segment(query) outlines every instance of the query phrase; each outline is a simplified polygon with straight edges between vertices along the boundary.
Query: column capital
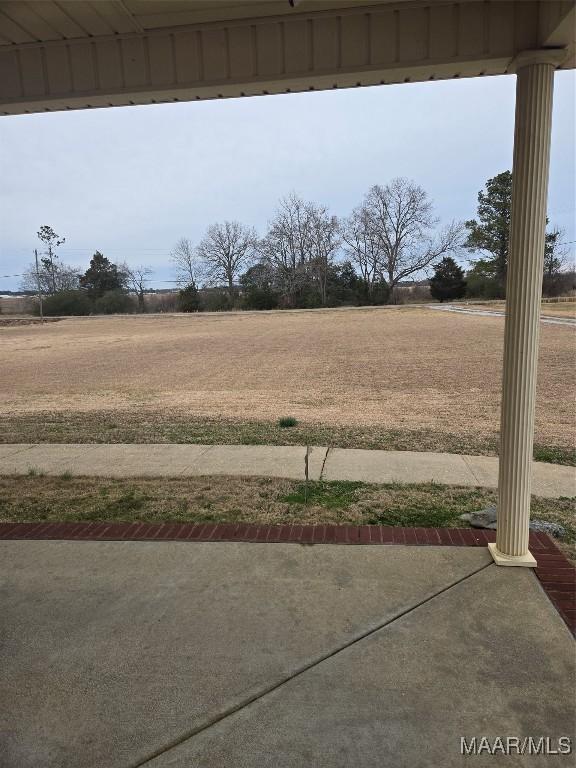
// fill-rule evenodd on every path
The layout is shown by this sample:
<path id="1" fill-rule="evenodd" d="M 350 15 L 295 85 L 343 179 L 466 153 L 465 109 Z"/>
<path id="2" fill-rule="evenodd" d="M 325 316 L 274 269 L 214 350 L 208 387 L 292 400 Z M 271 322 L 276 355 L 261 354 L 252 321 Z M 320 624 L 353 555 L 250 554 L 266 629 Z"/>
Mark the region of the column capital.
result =
<path id="1" fill-rule="evenodd" d="M 556 68 L 562 64 L 569 54 L 569 51 L 565 48 L 550 48 L 546 49 L 538 49 L 522 51 L 515 56 L 511 61 L 506 71 L 511 74 L 516 73 L 522 68 L 533 65 L 540 64 L 547 64 Z"/>

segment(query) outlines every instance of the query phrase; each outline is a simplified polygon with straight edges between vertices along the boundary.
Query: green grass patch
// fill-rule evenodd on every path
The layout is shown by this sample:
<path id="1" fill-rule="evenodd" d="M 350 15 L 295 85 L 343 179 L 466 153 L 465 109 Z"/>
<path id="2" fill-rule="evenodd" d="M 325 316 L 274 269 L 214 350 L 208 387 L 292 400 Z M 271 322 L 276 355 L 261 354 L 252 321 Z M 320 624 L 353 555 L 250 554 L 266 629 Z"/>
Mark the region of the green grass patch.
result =
<path id="1" fill-rule="evenodd" d="M 478 489 L 451 488 L 430 483 L 406 487 L 395 484 L 383 486 L 398 497 L 398 503 L 381 506 L 374 505 L 370 511 L 366 510 L 366 523 L 379 525 L 407 527 L 455 527 L 466 525 L 458 518 L 462 513 L 473 509 L 478 510 L 486 506 L 485 493 L 478 493 Z"/>
<path id="2" fill-rule="evenodd" d="M 304 504 L 317 505 L 329 509 L 342 509 L 347 507 L 358 498 L 357 491 L 365 485 L 360 482 L 339 481 L 335 482 L 312 482 L 299 484 L 292 492 L 282 497 L 281 500 L 289 504 Z"/>
<path id="3" fill-rule="evenodd" d="M 105 512 L 109 515 L 123 517 L 143 509 L 144 505 L 147 500 L 147 496 L 138 492 L 135 488 L 128 488 L 117 497 L 110 501 L 105 507 Z"/>
<path id="4" fill-rule="evenodd" d="M 287 416 L 285 417 L 281 417 L 278 421 L 278 426 L 283 429 L 292 427 L 296 426 L 298 422 L 296 418 L 291 416 Z"/>
<path id="5" fill-rule="evenodd" d="M 302 507 L 320 507 L 330 510 L 336 510 L 349 519 L 359 514 L 362 524 L 375 524 L 393 526 L 444 527 L 457 527 L 465 525 L 459 518 L 462 513 L 480 509 L 496 501 L 496 493 L 491 490 L 446 486 L 430 483 L 407 485 L 393 483 L 377 485 L 359 482 L 335 481 L 309 482 L 307 502 L 305 498 L 306 486 L 302 483 L 297 485 L 293 492 L 281 497 L 281 501 Z"/>
<path id="6" fill-rule="evenodd" d="M 571 449 L 552 446 L 535 445 L 533 453 L 534 459 L 539 462 L 542 462 L 558 464 L 570 466 L 576 466 L 576 451 Z"/>

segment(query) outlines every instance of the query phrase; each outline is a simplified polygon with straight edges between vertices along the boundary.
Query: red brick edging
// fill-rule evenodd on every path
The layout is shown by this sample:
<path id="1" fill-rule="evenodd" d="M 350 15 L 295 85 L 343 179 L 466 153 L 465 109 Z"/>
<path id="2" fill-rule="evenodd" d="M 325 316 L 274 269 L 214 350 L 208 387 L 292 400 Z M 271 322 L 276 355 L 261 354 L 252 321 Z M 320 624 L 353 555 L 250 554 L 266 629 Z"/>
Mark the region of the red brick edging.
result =
<path id="1" fill-rule="evenodd" d="M 218 523 L 69 522 L 9 523 L 0 523 L 0 540 L 39 539 L 43 540 L 138 541 L 226 541 L 267 543 L 334 544 L 360 545 L 364 544 L 401 545 L 485 546 L 495 540 L 495 532 L 490 530 L 462 528 L 391 527 L 374 525 L 258 525 L 239 523 Z M 530 547 L 539 564 L 534 571 L 546 593 L 572 632 L 576 634 L 576 568 L 564 555 L 546 533 L 530 532 Z"/>

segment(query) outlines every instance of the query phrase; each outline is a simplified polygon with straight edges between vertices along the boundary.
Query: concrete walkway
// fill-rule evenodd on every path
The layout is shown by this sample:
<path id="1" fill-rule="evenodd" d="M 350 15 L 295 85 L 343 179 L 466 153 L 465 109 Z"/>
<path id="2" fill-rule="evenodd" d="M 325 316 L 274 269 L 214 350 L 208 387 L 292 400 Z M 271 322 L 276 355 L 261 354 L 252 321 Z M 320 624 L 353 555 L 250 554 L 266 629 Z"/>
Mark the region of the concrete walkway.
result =
<path id="1" fill-rule="evenodd" d="M 213 475 L 266 476 L 304 480 L 306 448 L 301 446 L 273 446 L 157 444 L 4 444 L 0 446 L 0 475 L 26 474 L 32 470 L 53 475 L 69 472 L 74 475 L 120 477 L 155 476 L 194 476 Z M 497 487 L 498 473 L 498 458 L 423 452 L 405 452 L 312 447 L 309 458 L 309 477 L 313 479 L 362 481 L 372 483 L 421 483 L 434 482 L 447 485 Z M 536 495 L 553 498 L 576 495 L 576 469 L 571 467 L 534 462 L 532 491 Z"/>
<path id="2" fill-rule="evenodd" d="M 453 305 L 427 305 L 427 308 L 440 311 L 458 313 L 488 317 L 505 317 L 506 313 L 500 310 L 478 309 Z M 569 317 L 562 317 L 541 315 L 540 320 L 543 324 L 560 325 L 564 325 L 576 327 L 576 319 Z"/>
<path id="3" fill-rule="evenodd" d="M 235 543 L 0 541 L 1 612 L 0 707 L 0 765 L 4 768 L 174 768 L 242 766 L 249 768 L 321 766 L 325 768 L 430 768 L 494 764 L 492 756 L 462 757 L 459 739 L 548 737 L 574 736 L 574 646 L 572 637 L 530 569 L 496 568 L 485 548 L 349 546 Z M 513 755 L 509 760 L 516 766 L 548 765 L 546 757 Z M 571 767 L 573 756 L 554 755 L 549 764 Z"/>

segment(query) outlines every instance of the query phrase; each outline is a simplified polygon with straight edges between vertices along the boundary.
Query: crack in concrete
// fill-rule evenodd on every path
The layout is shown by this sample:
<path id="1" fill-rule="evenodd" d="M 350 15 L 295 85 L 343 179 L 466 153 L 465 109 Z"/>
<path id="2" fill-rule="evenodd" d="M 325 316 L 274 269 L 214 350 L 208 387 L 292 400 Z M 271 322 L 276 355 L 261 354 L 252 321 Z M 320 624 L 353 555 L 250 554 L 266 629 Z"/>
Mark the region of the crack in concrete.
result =
<path id="1" fill-rule="evenodd" d="M 479 486 L 487 487 L 486 482 L 482 480 L 475 470 L 471 461 L 470 462 L 470 457 L 463 455 L 462 458 L 464 462 L 470 473 Z"/>
<path id="2" fill-rule="evenodd" d="M 3 459 L 9 458 L 17 454 L 21 454 L 34 448 L 38 447 L 39 444 L 30 444 L 28 445 L 16 447 L 8 453 L 2 456 L 2 460 Z"/>
<path id="3" fill-rule="evenodd" d="M 323 479 L 324 472 L 327 459 L 329 454 L 333 447 L 329 446 L 328 446 L 324 457 L 319 475 L 319 480 L 322 481 Z"/>
<path id="4" fill-rule="evenodd" d="M 304 665 L 298 670 L 275 683 L 264 688 L 239 704 L 231 706 L 207 722 L 192 729 L 179 738 L 160 748 L 128 768 L 141 768 L 162 755 L 180 746 L 197 735 L 207 730 L 258 701 L 323 663 L 389 626 L 458 585 L 471 578 L 489 567 L 495 566 L 492 560 L 408 608 L 391 618 L 352 638 L 348 641 Z"/>
<path id="5" fill-rule="evenodd" d="M 204 459 L 205 456 L 210 453 L 215 446 L 213 445 L 204 446 L 204 449 L 196 458 L 191 464 L 186 466 L 179 474 L 178 476 L 182 476 L 192 470 L 196 468 L 199 462 Z M 194 443 L 189 445 L 195 445 Z"/>

